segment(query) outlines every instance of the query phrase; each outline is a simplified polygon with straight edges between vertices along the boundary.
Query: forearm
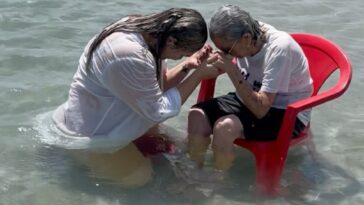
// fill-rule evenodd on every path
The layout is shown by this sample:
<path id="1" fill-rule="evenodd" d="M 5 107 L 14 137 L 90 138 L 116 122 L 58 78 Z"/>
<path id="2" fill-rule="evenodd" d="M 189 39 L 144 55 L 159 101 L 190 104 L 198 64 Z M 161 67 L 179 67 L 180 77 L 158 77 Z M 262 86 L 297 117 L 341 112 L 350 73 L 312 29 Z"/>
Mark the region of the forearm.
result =
<path id="1" fill-rule="evenodd" d="M 265 95 L 265 93 L 257 92 L 253 90 L 249 84 L 244 78 L 241 74 L 238 69 L 231 69 L 227 71 L 227 73 L 237 91 L 237 94 L 241 97 L 244 102 L 245 106 L 259 119 L 265 116 L 267 112 L 268 112 L 270 108 L 272 103 L 268 96 Z"/>
<path id="2" fill-rule="evenodd" d="M 193 73 L 188 77 L 181 83 L 178 85 L 177 86 L 178 91 L 180 92 L 181 100 L 181 104 L 184 104 L 193 91 L 198 85 L 200 82 L 201 77 L 199 76 L 199 72 L 196 71 Z"/>
<path id="3" fill-rule="evenodd" d="M 170 70 L 167 71 L 164 78 L 164 90 L 167 90 L 177 85 L 186 77 L 190 70 L 190 69 L 186 67 L 184 62 L 182 62 Z"/>

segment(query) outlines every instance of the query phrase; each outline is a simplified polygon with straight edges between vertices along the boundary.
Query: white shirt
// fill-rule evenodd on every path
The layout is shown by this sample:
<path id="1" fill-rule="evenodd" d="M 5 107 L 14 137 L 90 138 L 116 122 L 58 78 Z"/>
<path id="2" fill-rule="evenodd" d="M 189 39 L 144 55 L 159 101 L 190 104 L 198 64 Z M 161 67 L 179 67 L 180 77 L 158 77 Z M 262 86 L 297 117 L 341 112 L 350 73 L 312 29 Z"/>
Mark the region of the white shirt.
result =
<path id="1" fill-rule="evenodd" d="M 275 28 L 267 24 L 263 24 L 263 27 L 267 29 L 267 41 L 258 53 L 253 56 L 238 59 L 238 66 L 241 72 L 255 91 L 262 91 L 276 94 L 274 100 L 272 107 L 284 109 L 290 104 L 297 101 L 311 96 L 312 90 L 312 80 L 309 72 L 307 60 L 301 48 L 288 33 L 276 30 Z M 310 110 L 305 110 L 298 114 L 298 117 L 306 126 L 310 119 Z"/>
<path id="2" fill-rule="evenodd" d="M 152 54 L 148 49 L 141 35 L 137 33 L 132 33 L 116 32 L 104 39 L 94 52 L 89 72 L 86 75 L 85 65 L 86 59 L 85 55 L 92 40 L 87 45 L 84 52 L 79 61 L 79 66 L 73 78 L 67 102 L 58 108 L 54 114 L 53 118 L 58 128 L 68 135 L 77 135 L 68 137 L 72 142 L 70 148 L 81 149 L 108 149 L 113 150 L 121 148 L 142 135 L 153 126 L 179 113 L 181 106 L 181 98 L 179 92 L 176 88 L 172 88 L 163 93 L 156 76 L 156 63 Z M 165 69 L 165 62 L 162 67 Z"/>

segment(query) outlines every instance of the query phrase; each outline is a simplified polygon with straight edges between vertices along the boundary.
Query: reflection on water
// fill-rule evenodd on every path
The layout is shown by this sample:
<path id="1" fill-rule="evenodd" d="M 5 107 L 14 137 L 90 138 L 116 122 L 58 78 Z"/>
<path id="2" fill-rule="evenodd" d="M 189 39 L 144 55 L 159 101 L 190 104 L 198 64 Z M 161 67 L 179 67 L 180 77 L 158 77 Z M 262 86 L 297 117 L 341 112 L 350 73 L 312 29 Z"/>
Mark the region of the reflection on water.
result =
<path id="1" fill-rule="evenodd" d="M 346 1 L 333 0 L 271 1 L 244 1 L 230 0 L 223 2 L 238 4 L 250 11 L 252 15 L 281 29 L 291 32 L 301 31 L 321 34 L 341 46 L 351 59 L 353 67 L 353 80 L 347 92 L 335 101 L 323 105 L 313 110 L 312 123 L 313 140 L 305 146 L 295 148 L 290 152 L 282 178 L 282 194 L 276 198 L 267 198 L 256 196 L 254 191 L 255 175 L 254 158 L 245 150 L 237 148 L 237 158 L 234 165 L 221 182 L 215 179 L 221 176 L 206 179 L 204 173 L 197 173 L 188 169 L 189 162 L 184 153 L 184 141 L 188 108 L 194 103 L 196 92 L 189 100 L 178 117 L 166 121 L 170 137 L 177 141 L 177 154 L 166 156 L 161 155 L 152 157 L 154 173 L 152 182 L 141 188 L 126 189 L 104 180 L 94 178 L 87 167 L 77 162 L 63 149 L 53 146 L 50 135 L 45 126 L 35 126 L 37 117 L 53 110 L 66 99 L 70 82 L 84 44 L 104 25 L 124 14 L 135 13 L 146 13 L 176 6 L 197 8 L 208 20 L 216 8 L 221 5 L 222 1 L 175 1 L 109 1 L 63 0 L 59 1 L 41 0 L 0 0 L 0 89 L 0 205 L 37 204 L 160 204 L 315 204 L 321 205 L 352 204 L 364 204 L 364 192 L 362 186 L 364 179 L 364 141 L 363 134 L 364 110 L 361 106 L 363 99 L 362 89 L 364 85 L 363 60 L 364 46 L 364 20 L 361 15 L 364 2 L 360 0 Z M 216 94 L 222 94 L 232 89 L 227 77 L 223 76 L 218 80 Z M 211 173 L 209 162 L 212 153 L 208 152 L 206 173 Z M 329 85 L 337 79 L 329 79 Z M 171 65 L 178 63 L 171 61 Z"/>

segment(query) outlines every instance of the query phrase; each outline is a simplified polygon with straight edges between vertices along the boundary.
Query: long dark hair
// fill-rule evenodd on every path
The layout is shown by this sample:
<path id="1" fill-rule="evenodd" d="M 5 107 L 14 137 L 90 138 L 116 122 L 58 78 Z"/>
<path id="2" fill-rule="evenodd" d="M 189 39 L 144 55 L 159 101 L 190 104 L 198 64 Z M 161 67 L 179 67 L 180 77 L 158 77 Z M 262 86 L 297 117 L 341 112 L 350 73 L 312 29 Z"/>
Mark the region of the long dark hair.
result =
<path id="1" fill-rule="evenodd" d="M 188 51 L 197 51 L 203 46 L 207 39 L 208 33 L 206 23 L 200 13 L 193 9 L 181 8 L 172 8 L 162 12 L 148 15 L 142 15 L 138 16 L 136 15 L 130 16 L 126 21 L 120 20 L 111 24 L 103 29 L 99 35 L 93 40 L 86 55 L 87 58 L 86 63 L 86 71 L 88 71 L 93 52 L 97 47 L 106 37 L 114 32 L 122 31 L 127 32 L 147 33 L 154 37 L 157 41 L 155 46 L 150 48 L 151 51 L 156 61 L 157 67 L 157 78 L 159 79 L 161 60 L 161 53 L 166 43 L 168 37 L 170 36 L 176 39 L 175 46 L 179 49 L 184 49 Z"/>

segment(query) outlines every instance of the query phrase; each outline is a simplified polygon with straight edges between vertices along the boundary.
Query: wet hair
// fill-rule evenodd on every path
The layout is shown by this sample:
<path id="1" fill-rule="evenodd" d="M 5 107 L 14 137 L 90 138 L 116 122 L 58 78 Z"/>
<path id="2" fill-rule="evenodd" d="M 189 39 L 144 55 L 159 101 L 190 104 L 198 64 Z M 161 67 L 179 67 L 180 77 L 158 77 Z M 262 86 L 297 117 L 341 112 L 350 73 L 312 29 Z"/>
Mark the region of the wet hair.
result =
<path id="1" fill-rule="evenodd" d="M 92 53 L 103 40 L 112 33 L 120 31 L 129 32 L 147 33 L 156 39 L 156 46 L 149 48 L 156 61 L 157 67 L 157 78 L 159 78 L 161 63 L 161 53 L 166 44 L 167 38 L 172 37 L 176 39 L 175 48 L 194 52 L 202 48 L 206 41 L 208 36 L 207 26 L 201 14 L 195 10 L 184 8 L 172 8 L 162 12 L 148 15 L 132 15 L 126 20 L 120 20 L 113 23 L 103 29 L 91 44 L 87 53 L 86 70 L 89 70 L 89 65 L 92 58 Z"/>
<path id="2" fill-rule="evenodd" d="M 219 37 L 225 40 L 229 40 L 231 41 L 240 39 L 243 34 L 247 33 L 251 34 L 254 43 L 256 43 L 259 38 L 264 41 L 265 37 L 265 33 L 262 29 L 258 21 L 252 18 L 248 12 L 244 10 L 237 6 L 231 5 L 224 5 L 219 8 L 213 15 L 210 21 L 209 31 L 211 38 Z"/>

